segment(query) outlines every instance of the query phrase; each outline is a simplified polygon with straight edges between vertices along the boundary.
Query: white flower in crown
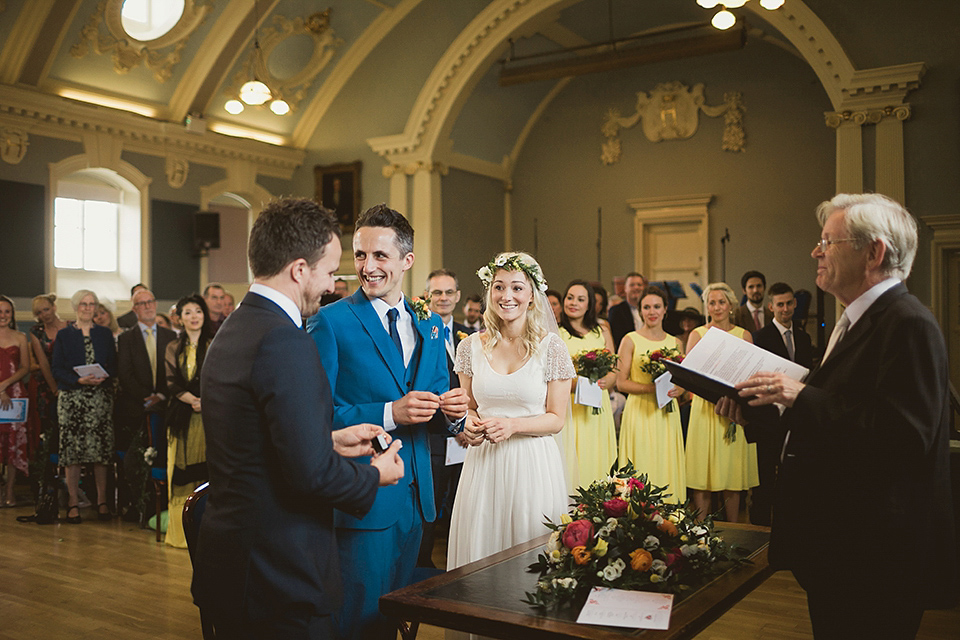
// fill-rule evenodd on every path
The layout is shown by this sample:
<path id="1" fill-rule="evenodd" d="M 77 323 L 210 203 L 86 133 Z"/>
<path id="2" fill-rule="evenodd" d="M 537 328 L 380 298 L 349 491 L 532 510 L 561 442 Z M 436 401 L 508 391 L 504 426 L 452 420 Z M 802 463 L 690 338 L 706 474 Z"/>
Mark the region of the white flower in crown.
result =
<path id="1" fill-rule="evenodd" d="M 477 271 L 477 275 L 481 280 L 485 287 L 489 287 L 493 276 L 492 271 L 489 266 L 485 265 Z"/>
<path id="2" fill-rule="evenodd" d="M 495 264 L 497 267 L 501 267 L 505 265 L 508 259 L 506 255 L 501 255 L 496 259 Z"/>

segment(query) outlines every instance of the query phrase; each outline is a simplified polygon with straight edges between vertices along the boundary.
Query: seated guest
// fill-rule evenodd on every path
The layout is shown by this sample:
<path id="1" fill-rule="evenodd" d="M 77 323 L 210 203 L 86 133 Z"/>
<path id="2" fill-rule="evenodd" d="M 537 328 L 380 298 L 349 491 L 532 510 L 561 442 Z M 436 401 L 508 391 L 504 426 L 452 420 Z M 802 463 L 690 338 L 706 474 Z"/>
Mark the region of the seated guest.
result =
<path id="1" fill-rule="evenodd" d="M 179 299 L 176 309 L 184 328 L 179 337 L 167 345 L 164 358 L 168 391 L 171 397 L 166 418 L 168 440 L 167 463 L 169 518 L 165 541 L 167 545 L 182 548 L 187 547 L 182 522 L 183 504 L 196 487 L 207 480 L 206 451 L 201 410 L 200 374 L 207 349 L 213 337 L 212 325 L 207 314 L 205 301 L 197 294 Z"/>
<path id="2" fill-rule="evenodd" d="M 93 291 L 81 289 L 71 299 L 77 315 L 76 323 L 60 330 L 54 343 L 53 360 L 53 374 L 60 391 L 58 399 L 59 434 L 59 461 L 66 469 L 66 483 L 69 495 L 66 522 L 70 524 L 81 524 L 79 508 L 79 481 L 81 464 L 93 463 L 97 495 L 98 519 L 109 520 L 111 516 L 107 503 L 106 484 L 107 465 L 114 456 L 113 401 L 113 388 L 117 370 L 117 358 L 114 340 L 109 330 L 92 322 L 99 301 Z M 78 373 L 73 367 L 98 364 L 107 373 Z"/>

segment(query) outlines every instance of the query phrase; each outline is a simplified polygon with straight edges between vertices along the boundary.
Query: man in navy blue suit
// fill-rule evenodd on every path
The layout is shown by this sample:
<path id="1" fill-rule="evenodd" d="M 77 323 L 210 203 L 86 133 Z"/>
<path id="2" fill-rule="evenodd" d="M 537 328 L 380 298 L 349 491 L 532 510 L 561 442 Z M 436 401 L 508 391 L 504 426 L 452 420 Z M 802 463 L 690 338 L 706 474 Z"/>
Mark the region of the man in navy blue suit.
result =
<path id="1" fill-rule="evenodd" d="M 459 432 L 466 415 L 468 400 L 463 389 L 449 390 L 449 375 L 441 321 L 422 304 L 413 305 L 403 297 L 402 278 L 414 263 L 412 226 L 401 214 L 381 204 L 366 211 L 358 220 L 353 238 L 354 261 L 361 288 L 355 294 L 322 308 L 308 324 L 334 392 L 334 427 L 361 422 L 378 424 L 405 443 L 400 454 L 408 471 L 401 484 L 380 491 L 371 510 L 362 520 L 343 510 L 336 513 L 337 537 L 343 569 L 344 605 L 337 616 L 338 633 L 344 638 L 366 640 L 396 637 L 397 624 L 378 613 L 379 596 L 411 583 L 420 544 L 423 523 L 436 519 L 428 432 Z"/>
<path id="2" fill-rule="evenodd" d="M 359 518 L 371 509 L 379 486 L 396 484 L 405 472 L 397 441 L 368 464 L 343 458 L 373 454 L 370 439 L 384 431 L 370 423 L 332 431 L 333 406 L 329 384 L 314 345 L 302 328 L 302 316 L 317 312 L 321 295 L 331 290 L 341 254 L 338 223 L 332 213 L 307 200 L 283 200 L 270 203 L 255 223 L 250 236 L 249 259 L 255 280 L 239 308 L 227 318 L 207 352 L 201 375 L 204 423 L 211 492 L 200 528 L 192 591 L 205 622 L 211 623 L 218 637 L 236 639 L 318 639 L 335 637 L 331 617 L 342 602 L 333 521 L 334 507 Z"/>

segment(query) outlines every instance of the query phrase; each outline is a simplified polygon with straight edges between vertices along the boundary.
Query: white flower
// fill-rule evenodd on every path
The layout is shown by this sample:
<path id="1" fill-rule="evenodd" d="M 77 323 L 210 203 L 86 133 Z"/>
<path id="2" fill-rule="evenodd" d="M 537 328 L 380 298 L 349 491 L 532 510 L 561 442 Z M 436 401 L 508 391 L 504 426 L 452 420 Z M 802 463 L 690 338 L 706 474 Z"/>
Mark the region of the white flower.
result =
<path id="1" fill-rule="evenodd" d="M 548 553 L 548 555 L 554 551 L 558 551 L 560 547 L 561 541 L 561 536 L 559 531 L 554 531 L 550 536 L 546 546 L 546 550 Z"/>
<path id="2" fill-rule="evenodd" d="M 680 547 L 681 554 L 685 557 L 689 557 L 695 555 L 700 552 L 700 548 L 696 545 L 684 545 Z"/>
<path id="3" fill-rule="evenodd" d="M 655 536 L 649 535 L 643 540 L 643 545 L 644 549 L 649 550 L 655 549 L 659 547 L 660 543 L 659 539 Z"/>
<path id="4" fill-rule="evenodd" d="M 477 271 L 477 275 L 486 286 L 491 282 L 492 278 L 492 273 L 489 267 L 485 265 Z"/>
<path id="5" fill-rule="evenodd" d="M 598 536 L 603 537 L 608 537 L 619 525 L 617 518 L 611 517 L 607 519 L 605 526 L 601 527 L 598 533 Z"/>
<path id="6" fill-rule="evenodd" d="M 658 526 L 663 523 L 664 520 L 663 517 L 658 514 L 656 514 L 650 519 Z"/>
<path id="7" fill-rule="evenodd" d="M 497 257 L 495 261 L 495 265 L 499 267 L 504 265 L 507 261 L 507 257 L 505 254 L 501 254 L 501 255 Z"/>
<path id="8" fill-rule="evenodd" d="M 153 447 L 148 447 L 144 452 L 144 461 L 149 465 L 151 465 L 158 454 L 158 451 Z"/>
<path id="9" fill-rule="evenodd" d="M 698 526 L 693 527 L 692 532 L 697 536 L 702 538 L 708 535 L 709 531 L 707 528 L 700 525 L 696 525 Z"/>
<path id="10" fill-rule="evenodd" d="M 568 589 L 574 589 L 577 585 L 577 579 L 570 577 L 566 577 L 564 578 L 554 579 L 554 584 L 563 588 Z"/>
<path id="11" fill-rule="evenodd" d="M 623 569 L 616 563 L 611 563 L 604 568 L 602 572 L 603 578 L 609 581 L 613 581 L 621 577 Z"/>
<path id="12" fill-rule="evenodd" d="M 661 576 L 665 573 L 667 569 L 667 564 L 662 560 L 658 559 L 653 561 L 651 568 L 652 571 Z"/>

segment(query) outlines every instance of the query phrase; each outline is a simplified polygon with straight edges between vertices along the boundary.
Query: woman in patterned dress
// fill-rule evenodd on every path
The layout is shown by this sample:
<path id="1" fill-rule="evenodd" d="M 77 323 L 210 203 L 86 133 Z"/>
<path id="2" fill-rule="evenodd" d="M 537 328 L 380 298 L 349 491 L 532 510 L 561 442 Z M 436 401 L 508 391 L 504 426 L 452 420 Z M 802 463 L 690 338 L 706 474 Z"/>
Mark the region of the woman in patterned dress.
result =
<path id="1" fill-rule="evenodd" d="M 98 500 L 97 505 L 98 519 L 109 520 L 111 516 L 106 501 L 106 471 L 114 452 L 113 411 L 113 381 L 117 373 L 117 356 L 113 337 L 110 330 L 92 322 L 98 303 L 96 294 L 88 290 L 79 290 L 71 299 L 78 318 L 75 324 L 60 331 L 54 344 L 53 361 L 53 373 L 59 387 L 58 416 L 60 428 L 60 464 L 66 468 L 66 481 L 69 497 L 66 521 L 72 524 L 80 524 L 78 488 L 81 464 L 93 463 Z M 97 373 L 78 374 L 74 366 L 99 364 L 108 376 Z"/>
<path id="2" fill-rule="evenodd" d="M 30 330 L 30 343 L 32 354 L 32 362 L 37 367 L 31 371 L 31 381 L 32 400 L 40 420 L 40 431 L 44 439 L 43 454 L 54 453 L 58 450 L 59 423 L 58 425 L 56 407 L 58 388 L 52 373 L 53 344 L 59 331 L 69 325 L 58 316 L 56 304 L 57 296 L 51 293 L 35 296 L 32 301 L 32 312 L 36 321 Z M 50 466 L 48 456 L 44 455 L 43 459 L 38 461 L 38 469 L 46 469 Z M 44 474 L 52 477 L 52 473 Z"/>
<path id="3" fill-rule="evenodd" d="M 15 309 L 12 300 L 6 296 L 0 295 L 0 409 L 11 409 L 13 405 L 12 399 L 26 397 L 26 392 L 21 380 L 29 373 L 29 356 L 26 335 L 16 330 Z M 26 421 L 14 423 L 0 423 L 0 463 L 6 465 L 6 485 L 1 507 L 16 507 L 14 491 L 17 470 L 28 475 L 28 467 Z"/>

